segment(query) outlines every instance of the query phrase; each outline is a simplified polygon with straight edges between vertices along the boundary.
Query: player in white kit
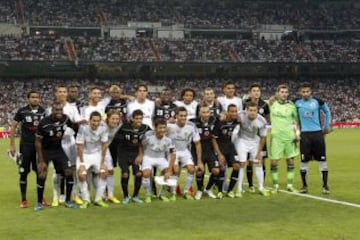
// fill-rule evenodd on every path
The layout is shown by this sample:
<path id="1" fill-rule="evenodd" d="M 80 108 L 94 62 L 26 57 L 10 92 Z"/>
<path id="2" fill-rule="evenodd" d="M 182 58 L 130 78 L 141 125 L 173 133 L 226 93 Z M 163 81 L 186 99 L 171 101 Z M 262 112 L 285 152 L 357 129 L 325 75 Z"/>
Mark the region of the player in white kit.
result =
<path id="1" fill-rule="evenodd" d="M 88 125 L 81 125 L 76 138 L 76 142 L 78 149 L 77 169 L 79 178 L 79 183 L 84 204 L 79 207 L 82 208 L 88 208 L 90 201 L 90 195 L 88 187 L 86 175 L 89 173 L 88 169 L 92 168 L 97 175 L 95 181 L 98 181 L 97 186 L 94 204 L 103 207 L 109 207 L 102 199 L 106 185 L 107 167 L 105 161 L 106 152 L 108 151 L 108 130 L 106 125 L 102 121 L 102 117 L 100 113 L 95 111 L 90 114 L 89 123 Z"/>
<path id="2" fill-rule="evenodd" d="M 155 121 L 155 131 L 147 131 L 143 139 L 140 152 L 142 152 L 142 184 L 144 187 L 146 192 L 145 203 L 151 203 L 151 195 L 152 197 L 151 188 L 151 182 L 150 178 L 152 175 L 152 168 L 157 167 L 160 171 L 166 181 L 172 174 L 172 169 L 173 169 L 176 157 L 176 151 L 171 139 L 166 136 L 167 128 L 167 124 L 165 120 L 160 119 Z"/>
<path id="3" fill-rule="evenodd" d="M 195 170 L 195 166 L 191 152 L 191 144 L 194 143 L 197 159 L 197 170 L 203 172 L 204 168 L 202 160 L 202 150 L 200 140 L 200 136 L 197 128 L 195 124 L 191 122 L 187 121 L 187 110 L 183 107 L 178 107 L 176 110 L 176 124 L 168 124 L 168 137 L 171 138 L 175 146 L 177 152 L 176 156 L 176 160 L 174 168 L 174 172 L 176 176 L 180 174 L 180 170 L 179 166 L 187 169 L 187 174 L 183 191 L 183 195 L 185 199 L 193 200 L 193 198 L 188 192 L 192 184 L 194 176 Z M 173 195 L 171 200 L 175 200 Z M 174 188 L 172 193 L 175 193 Z"/>
<path id="4" fill-rule="evenodd" d="M 88 105 L 84 106 L 81 110 L 81 116 L 84 120 L 89 121 L 90 115 L 92 112 L 96 111 L 100 113 L 103 119 L 105 112 L 105 107 L 101 102 L 102 97 L 102 93 L 100 88 L 95 86 L 92 86 L 89 91 L 89 94 Z"/>
<path id="5" fill-rule="evenodd" d="M 230 82 L 226 82 L 223 86 L 223 91 L 224 95 L 217 98 L 217 101 L 221 104 L 222 108 L 223 111 L 227 111 L 228 107 L 230 104 L 234 104 L 237 108 L 239 113 L 243 108 L 242 101 L 242 99 L 241 98 L 236 96 L 236 88 L 234 83 Z"/>
<path id="6" fill-rule="evenodd" d="M 262 154 L 263 146 L 265 145 L 267 132 L 267 122 L 265 118 L 258 114 L 258 104 L 254 102 L 247 102 L 246 106 L 245 111 L 241 112 L 239 116 L 240 124 L 237 128 L 233 133 L 232 139 L 234 143 L 238 158 L 240 162 L 240 166 L 238 178 L 238 194 L 243 192 L 242 184 L 243 186 L 243 179 L 244 173 L 243 169 L 246 167 L 246 163 L 249 155 L 249 161 L 252 161 L 255 166 L 255 173 L 258 185 L 259 193 L 265 196 L 269 196 L 269 192 L 264 189 L 264 173 L 262 163 L 263 156 Z"/>
<path id="7" fill-rule="evenodd" d="M 187 120 L 196 118 L 197 114 L 197 109 L 198 103 L 195 99 L 196 95 L 194 90 L 190 88 L 186 88 L 181 91 L 181 100 L 174 101 L 174 104 L 178 107 L 185 107 L 185 108 L 187 111 Z"/>
<path id="8" fill-rule="evenodd" d="M 144 124 L 148 125 L 152 130 L 153 128 L 153 121 L 155 105 L 154 101 L 147 99 L 148 91 L 147 85 L 145 84 L 140 84 L 136 86 L 135 93 L 135 100 L 129 103 L 128 102 L 127 110 L 127 114 L 128 120 L 131 120 L 133 112 L 138 109 L 142 111 L 143 113 L 143 124 Z"/>

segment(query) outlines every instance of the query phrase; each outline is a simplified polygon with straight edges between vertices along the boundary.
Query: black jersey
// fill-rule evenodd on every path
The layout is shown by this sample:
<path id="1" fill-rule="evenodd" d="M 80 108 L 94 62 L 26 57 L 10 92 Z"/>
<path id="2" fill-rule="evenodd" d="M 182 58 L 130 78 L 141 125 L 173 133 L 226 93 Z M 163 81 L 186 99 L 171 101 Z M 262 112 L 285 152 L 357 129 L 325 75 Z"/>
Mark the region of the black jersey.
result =
<path id="1" fill-rule="evenodd" d="M 231 140 L 232 134 L 235 128 L 238 124 L 237 120 L 227 121 L 221 121 L 218 117 L 215 122 L 215 124 L 213 132 L 213 136 L 217 141 L 218 144 L 221 151 L 226 151 L 231 150 L 233 145 Z"/>
<path id="2" fill-rule="evenodd" d="M 200 139 L 203 150 L 208 151 L 212 149 L 212 144 L 213 132 L 216 118 L 215 118 L 211 116 L 208 123 L 205 123 L 200 120 L 200 118 L 193 119 L 189 120 L 192 121 L 196 126 L 198 130 L 200 137 Z"/>
<path id="3" fill-rule="evenodd" d="M 170 102 L 171 103 L 162 104 L 159 106 L 155 106 L 155 111 L 154 118 L 155 120 L 162 119 L 167 121 L 171 118 L 175 118 L 175 112 L 177 107 L 174 103 Z"/>
<path id="4" fill-rule="evenodd" d="M 270 113 L 270 109 L 268 103 L 267 104 L 264 100 L 260 99 L 259 98 L 258 105 L 258 113 L 262 116 L 267 119 L 267 115 L 268 117 Z M 245 111 L 246 105 L 246 103 L 251 101 L 251 99 L 249 98 L 245 100 L 243 106 Z"/>
<path id="5" fill-rule="evenodd" d="M 144 124 L 143 123 L 139 129 L 134 129 L 131 124 L 132 123 L 124 123 L 120 128 L 116 134 L 114 138 L 115 143 L 118 147 L 119 154 L 126 154 L 126 152 L 136 152 L 138 151 L 138 147 L 141 142 L 143 138 L 145 133 L 151 129 L 148 125 Z"/>
<path id="6" fill-rule="evenodd" d="M 207 105 L 205 106 L 209 107 L 210 112 L 210 116 L 215 117 L 213 118 L 217 118 L 223 111 L 222 105 L 218 103 L 216 103 L 212 105 Z M 197 107 L 196 112 L 196 116 L 199 117 L 201 104 L 198 104 Z"/>
<path id="7" fill-rule="evenodd" d="M 21 123 L 21 141 L 24 143 L 34 143 L 35 139 L 35 134 L 38 128 L 41 119 L 42 120 L 45 116 L 45 109 L 40 106 L 36 109 L 33 109 L 28 105 L 24 107 L 19 109 L 14 117 L 14 120 L 19 123 Z"/>
<path id="8" fill-rule="evenodd" d="M 105 109 L 105 113 L 107 113 L 111 110 L 116 110 L 120 112 L 120 114 L 122 122 L 128 121 L 127 120 L 127 100 L 123 99 L 116 100 L 112 99 L 111 99 L 109 103 L 106 105 Z"/>
<path id="9" fill-rule="evenodd" d="M 74 127 L 72 122 L 69 120 L 68 116 L 64 114 L 62 118 L 59 120 L 53 120 L 51 116 L 46 117 L 41 120 L 36 134 L 38 137 L 42 138 L 42 145 L 43 149 L 60 149 L 62 148 L 61 143 L 65 130 L 69 127 Z"/>

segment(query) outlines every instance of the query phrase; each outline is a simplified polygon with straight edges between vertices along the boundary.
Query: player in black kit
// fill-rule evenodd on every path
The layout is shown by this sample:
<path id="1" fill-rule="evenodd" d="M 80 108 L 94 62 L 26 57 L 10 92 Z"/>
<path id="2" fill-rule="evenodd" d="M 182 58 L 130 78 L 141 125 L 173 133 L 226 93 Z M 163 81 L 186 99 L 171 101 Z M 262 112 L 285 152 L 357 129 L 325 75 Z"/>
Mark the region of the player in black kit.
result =
<path id="1" fill-rule="evenodd" d="M 42 119 L 39 124 L 35 139 L 35 146 L 38 157 L 38 184 L 37 189 L 38 201 L 34 209 L 37 211 L 44 209 L 42 202 L 47 172 L 47 167 L 50 161 L 52 161 L 56 172 L 59 174 L 64 174 L 66 182 L 66 199 L 64 205 L 69 208 L 77 208 L 76 204 L 72 203 L 70 200 L 71 193 L 74 181 L 71 166 L 72 165 L 65 153 L 62 147 L 61 143 L 65 130 L 69 127 L 73 127 L 73 123 L 68 119 L 67 115 L 63 114 L 63 105 L 55 101 L 52 105 L 52 112 L 49 116 Z"/>
<path id="2" fill-rule="evenodd" d="M 124 204 L 128 204 L 131 199 L 138 204 L 142 204 L 142 200 L 139 199 L 138 194 L 141 186 L 142 178 L 142 174 L 140 170 L 140 165 L 141 159 L 138 159 L 139 149 L 139 145 L 144 135 L 147 131 L 151 130 L 149 126 L 145 124 L 142 124 L 143 116 L 143 112 L 140 110 L 136 110 L 132 113 L 132 117 L 131 121 L 122 125 L 116 134 L 114 138 L 113 143 L 117 147 L 118 151 L 118 163 L 121 169 L 121 184 L 124 198 L 122 202 Z M 129 169 L 130 165 L 132 168 L 133 174 L 135 178 L 134 189 L 133 197 L 131 198 L 128 193 Z"/>
<path id="3" fill-rule="evenodd" d="M 177 106 L 173 103 L 171 90 L 167 88 L 164 88 L 162 92 L 160 98 L 155 102 L 155 106 L 154 121 L 160 119 L 162 119 L 168 122 L 174 123 L 175 121 L 175 111 Z"/>
<path id="4" fill-rule="evenodd" d="M 28 105 L 19 109 L 14 117 L 11 127 L 10 134 L 10 153 L 12 156 L 16 156 L 15 138 L 16 130 L 19 124 L 21 125 L 21 131 L 19 151 L 21 155 L 19 157 L 17 163 L 19 166 L 20 181 L 21 201 L 20 208 L 28 208 L 28 203 L 26 195 L 27 189 L 27 176 L 31 169 L 37 173 L 37 162 L 35 146 L 34 144 L 35 140 L 35 134 L 37 130 L 40 120 L 45 117 L 45 109 L 39 105 L 40 99 L 40 94 L 36 91 L 30 91 L 27 95 L 28 101 Z"/>

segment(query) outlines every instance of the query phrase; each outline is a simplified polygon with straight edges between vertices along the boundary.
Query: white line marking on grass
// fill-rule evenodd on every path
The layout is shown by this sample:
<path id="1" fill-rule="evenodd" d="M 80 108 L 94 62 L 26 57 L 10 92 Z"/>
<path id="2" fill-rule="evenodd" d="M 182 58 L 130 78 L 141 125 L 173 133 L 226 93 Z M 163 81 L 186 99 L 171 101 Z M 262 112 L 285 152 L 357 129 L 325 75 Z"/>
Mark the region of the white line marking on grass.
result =
<path id="1" fill-rule="evenodd" d="M 360 208 L 360 204 L 351 203 L 349 202 L 336 200 L 320 197 L 312 195 L 306 194 L 297 193 L 289 192 L 285 190 L 279 190 L 280 192 L 292 195 L 295 195 L 301 197 L 309 198 L 321 201 L 337 204 L 354 207 L 359 208 Z"/>

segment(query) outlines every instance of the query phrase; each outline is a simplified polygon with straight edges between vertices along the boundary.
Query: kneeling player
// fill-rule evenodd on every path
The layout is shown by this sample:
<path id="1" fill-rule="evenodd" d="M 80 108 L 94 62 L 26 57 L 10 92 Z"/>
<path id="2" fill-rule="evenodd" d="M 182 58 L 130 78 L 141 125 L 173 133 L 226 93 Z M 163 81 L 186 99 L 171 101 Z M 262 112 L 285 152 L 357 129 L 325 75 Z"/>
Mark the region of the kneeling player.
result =
<path id="1" fill-rule="evenodd" d="M 144 187 L 146 192 L 145 203 L 151 203 L 151 183 L 150 179 L 152 172 L 153 167 L 157 167 L 166 180 L 172 175 L 172 169 L 173 169 L 176 156 L 175 153 L 175 148 L 170 138 L 166 137 L 167 125 L 165 120 L 156 120 L 155 125 L 155 131 L 148 131 L 145 135 L 142 141 L 142 148 L 141 152 L 143 152 L 142 159 L 142 183 Z"/>
<path id="2" fill-rule="evenodd" d="M 92 167 L 95 171 L 95 181 L 98 182 L 98 186 L 96 190 L 95 205 L 103 207 L 109 207 L 102 199 L 105 190 L 106 184 L 107 168 L 105 163 L 105 159 L 107 148 L 108 136 L 107 127 L 101 121 L 102 118 L 99 112 L 95 111 L 90 114 L 90 118 L 89 125 L 81 125 L 78 133 L 76 139 L 78 150 L 77 168 L 78 168 L 79 183 L 81 191 L 83 201 L 85 202 L 79 208 L 88 208 L 90 201 L 90 195 L 86 178 L 88 170 Z M 100 172 L 100 178 L 97 177 Z"/>

